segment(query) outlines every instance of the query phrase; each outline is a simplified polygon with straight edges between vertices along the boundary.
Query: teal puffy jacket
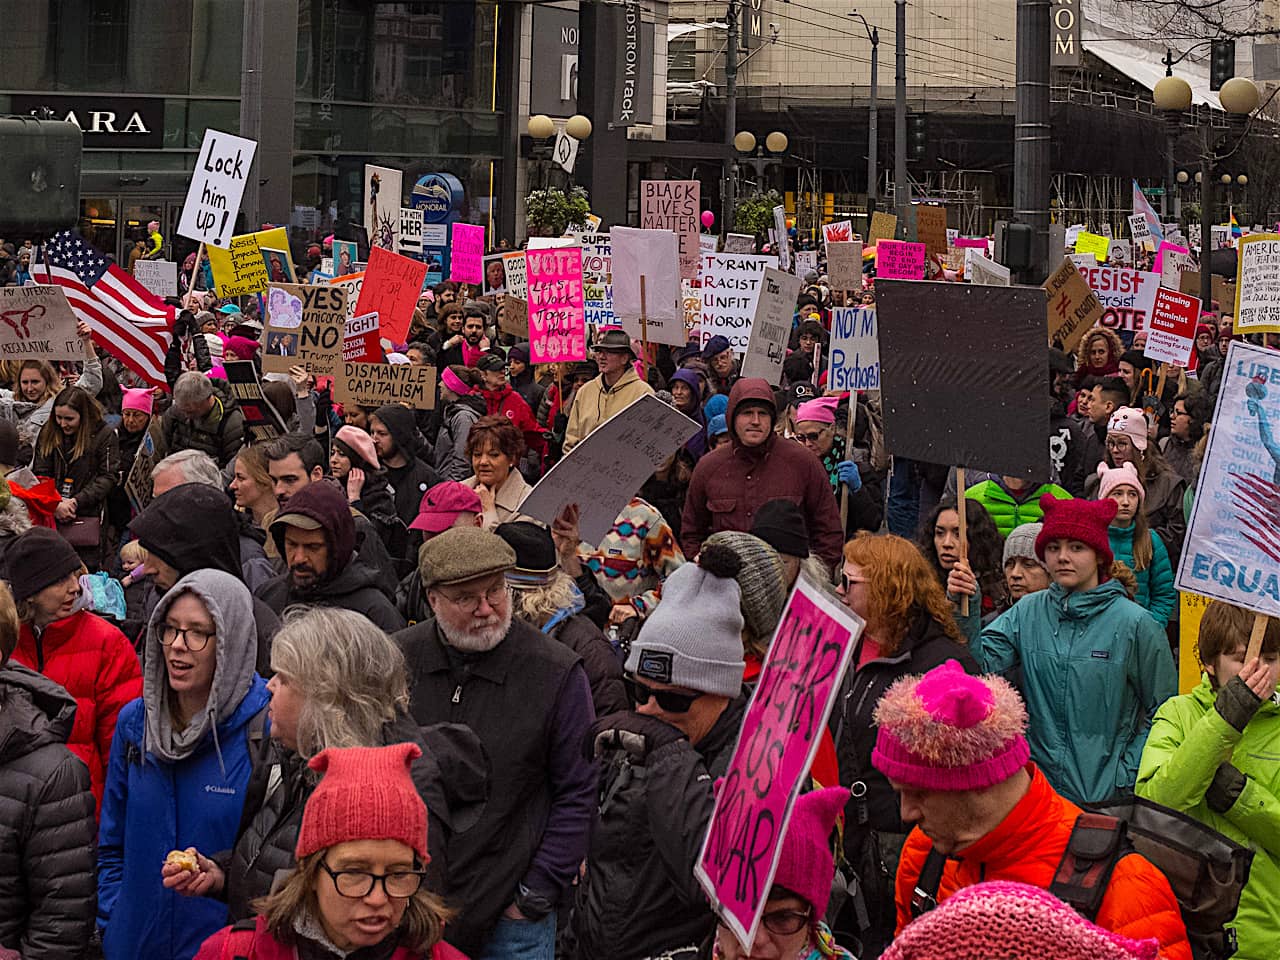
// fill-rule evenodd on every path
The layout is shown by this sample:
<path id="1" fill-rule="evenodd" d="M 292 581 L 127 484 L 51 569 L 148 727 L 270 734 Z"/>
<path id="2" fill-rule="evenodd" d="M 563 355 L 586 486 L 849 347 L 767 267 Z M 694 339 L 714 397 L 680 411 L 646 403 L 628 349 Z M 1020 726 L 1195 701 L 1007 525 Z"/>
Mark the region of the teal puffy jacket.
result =
<path id="1" fill-rule="evenodd" d="M 1147 610 L 1160 627 L 1165 627 L 1177 608 L 1178 599 L 1171 564 L 1163 540 L 1157 535 L 1149 534 L 1152 542 L 1152 559 L 1148 566 L 1141 571 L 1136 570 L 1133 558 L 1134 524 L 1127 527 L 1108 527 L 1108 539 L 1115 559 L 1124 562 L 1134 573 L 1137 583 L 1137 588 L 1134 601 Z"/>

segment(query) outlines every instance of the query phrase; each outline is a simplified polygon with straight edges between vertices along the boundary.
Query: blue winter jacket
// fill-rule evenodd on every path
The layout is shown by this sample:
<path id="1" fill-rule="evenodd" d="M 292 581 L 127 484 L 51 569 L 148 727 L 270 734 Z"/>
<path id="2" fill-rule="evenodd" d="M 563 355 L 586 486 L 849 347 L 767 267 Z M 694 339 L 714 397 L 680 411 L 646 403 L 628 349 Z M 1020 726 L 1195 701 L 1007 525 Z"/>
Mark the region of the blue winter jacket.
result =
<path id="1" fill-rule="evenodd" d="M 1092 590 L 1070 594 L 1056 582 L 1045 590 L 1025 596 L 983 630 L 971 651 L 984 673 L 1007 673 L 1021 666 L 1021 685 L 1029 717 L 1028 739 L 1032 756 L 1056 790 L 1075 803 L 1096 803 L 1133 791 L 1143 748 L 1157 707 L 1176 693 L 1176 673 L 1167 638 L 1148 613 L 1128 598 L 1120 582 L 1110 579 Z"/>
<path id="2" fill-rule="evenodd" d="M 1108 528 L 1109 543 L 1115 559 L 1124 562 L 1134 573 L 1137 583 L 1137 588 L 1134 600 L 1147 611 L 1161 628 L 1165 627 L 1176 610 L 1178 601 L 1171 564 L 1163 541 L 1158 535 L 1150 534 L 1153 551 L 1152 559 L 1146 568 L 1140 571 L 1136 570 L 1133 557 L 1134 524 L 1124 527 L 1112 526 Z"/>
<path id="3" fill-rule="evenodd" d="M 226 924 L 227 905 L 215 899 L 183 896 L 162 887 L 161 867 L 169 851 L 193 847 L 206 856 L 234 846 L 253 761 L 249 741 L 251 719 L 267 707 L 270 697 L 264 680 L 255 676 L 249 691 L 230 718 L 216 727 L 216 736 L 207 736 L 191 755 L 175 765 L 141 753 L 145 711 L 142 697 L 127 704 L 119 715 L 108 766 L 100 826 L 98 872 L 98 914 L 106 960 L 191 960 L 204 940 Z"/>

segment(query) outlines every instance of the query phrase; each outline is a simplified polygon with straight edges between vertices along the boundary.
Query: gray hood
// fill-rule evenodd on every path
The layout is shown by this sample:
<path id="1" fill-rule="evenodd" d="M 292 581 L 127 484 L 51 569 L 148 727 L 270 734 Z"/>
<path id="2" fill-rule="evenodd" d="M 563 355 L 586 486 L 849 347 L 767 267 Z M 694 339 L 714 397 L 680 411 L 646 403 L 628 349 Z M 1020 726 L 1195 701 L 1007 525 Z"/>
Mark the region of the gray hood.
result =
<path id="1" fill-rule="evenodd" d="M 146 710 L 146 730 L 145 751 L 171 763 L 188 757 L 211 731 L 218 750 L 216 726 L 233 715 L 250 689 L 254 678 L 257 649 L 257 635 L 252 596 L 240 579 L 220 570 L 200 569 L 182 577 L 158 602 L 148 625 L 144 661 L 143 694 Z M 186 593 L 192 593 L 204 603 L 215 623 L 215 667 L 209 697 L 204 712 L 190 720 L 183 731 L 174 730 L 170 708 L 170 691 L 161 637 L 167 611 L 174 601 Z"/>

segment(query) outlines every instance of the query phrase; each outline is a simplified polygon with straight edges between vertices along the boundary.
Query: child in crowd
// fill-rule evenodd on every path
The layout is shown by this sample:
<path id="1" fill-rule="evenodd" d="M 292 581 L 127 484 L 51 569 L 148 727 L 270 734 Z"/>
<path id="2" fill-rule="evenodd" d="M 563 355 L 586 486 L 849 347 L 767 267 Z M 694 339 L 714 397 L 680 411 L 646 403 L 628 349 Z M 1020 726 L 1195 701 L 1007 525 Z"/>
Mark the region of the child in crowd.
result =
<path id="1" fill-rule="evenodd" d="M 1132 462 L 1124 462 L 1114 469 L 1101 462 L 1096 469 L 1100 479 L 1099 499 L 1111 499 L 1117 503 L 1117 512 L 1108 529 L 1108 538 L 1114 558 L 1132 569 L 1136 579 L 1135 602 L 1147 610 L 1160 627 L 1165 627 L 1177 606 L 1177 592 L 1174 587 L 1173 574 L 1166 547 L 1160 537 L 1152 537 L 1144 505 L 1145 489 Z"/>

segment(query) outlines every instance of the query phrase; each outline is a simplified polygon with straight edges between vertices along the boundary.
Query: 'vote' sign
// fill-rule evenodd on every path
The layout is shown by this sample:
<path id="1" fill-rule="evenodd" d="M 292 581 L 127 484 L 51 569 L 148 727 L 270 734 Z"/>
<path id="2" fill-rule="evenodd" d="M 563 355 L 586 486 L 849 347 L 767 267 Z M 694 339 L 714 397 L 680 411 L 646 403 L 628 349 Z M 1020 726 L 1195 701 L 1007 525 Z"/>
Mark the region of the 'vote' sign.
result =
<path id="1" fill-rule="evenodd" d="M 178 233 L 184 237 L 222 248 L 229 246 L 246 181 L 249 175 L 257 144 L 251 140 L 207 128 L 178 225 Z"/>

